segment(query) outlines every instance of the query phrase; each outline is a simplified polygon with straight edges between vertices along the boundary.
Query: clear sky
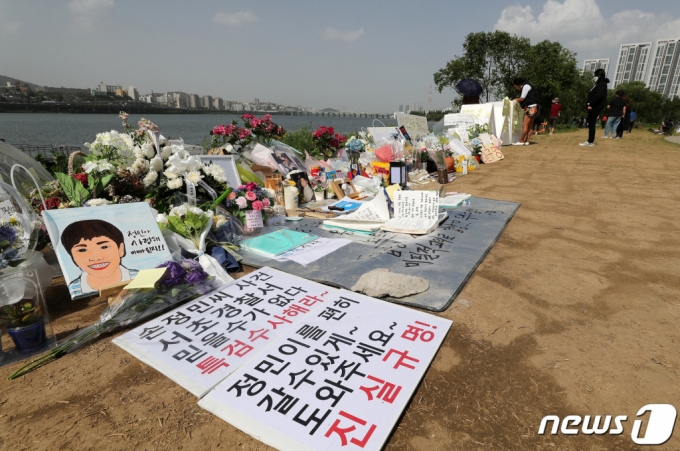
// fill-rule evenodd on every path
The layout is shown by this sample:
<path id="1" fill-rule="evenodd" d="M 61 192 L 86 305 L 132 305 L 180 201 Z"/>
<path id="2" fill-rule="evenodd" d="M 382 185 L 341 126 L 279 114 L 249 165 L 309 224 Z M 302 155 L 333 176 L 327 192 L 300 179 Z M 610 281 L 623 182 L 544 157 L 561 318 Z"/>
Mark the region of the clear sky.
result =
<path id="1" fill-rule="evenodd" d="M 531 38 L 533 43 L 546 39 L 558 41 L 578 54 L 579 63 L 588 58 L 611 58 L 613 67 L 620 44 L 680 36 L 680 0 L 571 0 L 467 1 L 335 0 L 244 1 L 190 0 L 0 0 L 0 74 L 42 85 L 73 87 L 94 87 L 100 82 L 136 87 L 141 93 L 175 91 L 220 96 L 227 100 L 250 101 L 257 98 L 287 105 L 379 112 L 396 111 L 400 105 L 419 103 L 426 109 L 440 109 L 449 105 L 455 94 L 450 88 L 439 94 L 432 85 L 432 104 L 427 104 L 434 73 L 462 51 L 462 43 L 467 33 L 500 29 Z"/>

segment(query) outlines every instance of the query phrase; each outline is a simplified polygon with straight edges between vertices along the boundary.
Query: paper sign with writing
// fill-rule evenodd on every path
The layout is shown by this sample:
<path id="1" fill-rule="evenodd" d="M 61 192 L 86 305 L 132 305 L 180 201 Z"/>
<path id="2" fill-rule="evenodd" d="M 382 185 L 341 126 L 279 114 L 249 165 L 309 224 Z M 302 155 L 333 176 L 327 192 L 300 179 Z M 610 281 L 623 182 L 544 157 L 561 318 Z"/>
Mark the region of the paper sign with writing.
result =
<path id="1" fill-rule="evenodd" d="M 426 219 L 430 220 L 437 219 L 438 215 L 439 201 L 439 196 L 437 191 L 426 191 L 398 191 L 395 193 L 394 212 L 394 217 L 401 219 Z"/>
<path id="2" fill-rule="evenodd" d="M 149 322 L 115 339 L 114 343 L 167 376 L 196 396 L 201 397 L 232 372 L 278 337 L 289 327 L 294 327 L 315 311 L 330 303 L 326 299 L 334 289 L 269 268 L 264 268 L 247 275 L 218 290 L 192 301 Z"/>
<path id="3" fill-rule="evenodd" d="M 387 439 L 430 364 L 451 326 L 451 321 L 344 290 L 337 290 L 323 306 L 296 325 L 221 383 L 200 401 L 198 405 L 278 450 L 336 450 L 347 449 L 380 450 Z"/>
<path id="4" fill-rule="evenodd" d="M 423 116 L 412 115 L 408 114 L 398 113 L 397 112 L 396 117 L 399 127 L 404 126 L 412 139 L 415 139 L 427 135 L 429 132 L 427 124 L 427 118 Z"/>
<path id="5" fill-rule="evenodd" d="M 461 113 L 470 115 L 474 116 L 477 124 L 484 125 L 489 125 L 490 129 L 493 127 L 493 104 L 489 103 L 485 104 L 463 105 L 461 109 Z"/>
<path id="6" fill-rule="evenodd" d="M 444 126 L 458 128 L 466 130 L 475 125 L 475 116 L 469 114 L 457 113 L 452 113 L 444 116 Z"/>
<path id="7" fill-rule="evenodd" d="M 6 200 L 1 202 L 0 203 L 0 220 L 8 220 L 12 214 L 18 213 L 17 212 L 17 210 L 10 200 Z"/>
<path id="8" fill-rule="evenodd" d="M 246 222 L 246 228 L 260 228 L 264 226 L 263 221 L 262 212 L 258 210 L 249 210 L 245 212 Z"/>
<path id="9" fill-rule="evenodd" d="M 503 159 L 504 157 L 502 153 L 498 147 L 493 144 L 485 144 L 482 148 L 481 154 L 481 158 L 484 163 L 490 163 L 498 161 Z"/>

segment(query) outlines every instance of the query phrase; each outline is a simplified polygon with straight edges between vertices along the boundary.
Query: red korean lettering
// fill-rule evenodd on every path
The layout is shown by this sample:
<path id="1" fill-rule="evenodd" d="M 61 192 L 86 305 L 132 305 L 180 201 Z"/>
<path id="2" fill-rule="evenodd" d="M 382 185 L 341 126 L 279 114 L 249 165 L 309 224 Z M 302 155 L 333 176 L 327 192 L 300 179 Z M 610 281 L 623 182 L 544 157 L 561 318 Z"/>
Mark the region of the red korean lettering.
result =
<path id="1" fill-rule="evenodd" d="M 412 361 L 417 363 L 420 360 L 413 357 L 408 356 L 408 350 L 403 351 L 399 351 L 395 349 L 390 349 L 387 353 L 382 360 L 387 361 L 392 354 L 396 354 L 400 356 L 399 357 L 393 368 L 397 370 L 400 366 L 404 366 L 410 369 L 415 369 L 415 366 L 409 364 L 404 362 L 404 360 Z"/>
<path id="2" fill-rule="evenodd" d="M 201 374 L 211 374 L 221 367 L 228 367 L 230 364 L 226 363 L 224 358 L 219 359 L 215 357 L 210 356 L 200 362 L 196 366 L 202 370 Z"/>
<path id="3" fill-rule="evenodd" d="M 401 337 L 410 341 L 415 341 L 419 339 L 423 342 L 429 342 L 433 340 L 435 336 L 431 330 L 426 330 L 425 327 L 436 329 L 436 326 L 432 326 L 426 323 L 419 321 L 414 322 L 419 326 L 413 325 L 408 325 L 406 330 L 402 333 Z"/>
<path id="4" fill-rule="evenodd" d="M 346 446 L 349 442 L 361 448 L 363 448 L 368 443 L 377 426 L 372 424 L 361 440 L 354 437 L 350 438 L 349 441 L 347 435 L 358 428 L 354 425 L 347 427 L 340 427 L 341 420 L 343 419 L 337 418 L 324 436 L 328 438 L 335 432 L 340 438 L 341 442 L 341 446 Z M 364 420 L 341 410 L 339 415 L 361 426 L 366 426 L 367 422 Z"/>
<path id="5" fill-rule="evenodd" d="M 360 389 L 366 393 L 369 401 L 376 399 L 380 399 L 385 402 L 392 404 L 397 397 L 403 386 L 397 386 L 392 383 L 388 382 L 368 374 L 367 378 L 377 383 L 377 385 L 369 387 L 361 386 Z M 374 398 L 373 392 L 380 389 Z"/>

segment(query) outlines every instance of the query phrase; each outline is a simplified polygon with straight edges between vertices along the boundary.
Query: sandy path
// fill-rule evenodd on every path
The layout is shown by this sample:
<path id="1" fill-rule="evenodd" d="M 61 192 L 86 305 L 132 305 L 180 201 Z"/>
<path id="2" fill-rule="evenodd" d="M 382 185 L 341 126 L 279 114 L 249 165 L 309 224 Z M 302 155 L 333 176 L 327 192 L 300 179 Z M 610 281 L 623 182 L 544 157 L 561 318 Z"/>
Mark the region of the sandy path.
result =
<path id="1" fill-rule="evenodd" d="M 479 196 L 523 203 L 514 218 L 452 307 L 442 315 L 456 322 L 388 444 L 386 450 L 440 451 L 446 450 L 558 449 L 562 450 L 635 449 L 629 436 L 637 409 L 648 403 L 670 403 L 680 408 L 678 333 L 680 310 L 680 239 L 677 232 L 680 215 L 680 147 L 646 131 L 637 131 L 621 140 L 597 139 L 595 148 L 582 148 L 575 144 L 585 140 L 586 131 L 536 137 L 534 146 L 505 148 L 506 160 L 455 181 L 455 189 Z M 3 368 L 0 383 L 0 449 L 85 449 L 263 450 L 268 448 L 197 407 L 195 397 L 110 343 L 109 337 L 13 382 L 5 379 L 17 366 Z M 536 434 L 541 417 L 548 415 L 629 415 L 623 436 L 567 436 L 541 437 Z M 51 310 L 60 337 L 92 322 L 105 305 L 99 300 L 68 302 L 65 286 L 50 288 Z M 680 449 L 680 431 L 675 437 L 659 449 Z"/>

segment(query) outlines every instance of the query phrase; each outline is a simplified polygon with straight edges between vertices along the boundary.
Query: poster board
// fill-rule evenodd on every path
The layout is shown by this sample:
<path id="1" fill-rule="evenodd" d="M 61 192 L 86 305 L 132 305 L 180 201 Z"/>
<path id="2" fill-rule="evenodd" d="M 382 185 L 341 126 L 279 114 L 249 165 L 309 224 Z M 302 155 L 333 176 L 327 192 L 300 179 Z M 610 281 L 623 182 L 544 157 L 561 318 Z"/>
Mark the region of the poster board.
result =
<path id="1" fill-rule="evenodd" d="M 271 156 L 277 165 L 280 173 L 285 177 L 291 172 L 297 170 L 304 172 L 306 172 L 306 168 L 303 162 L 298 157 L 294 148 L 286 144 L 276 140 L 272 140 L 269 146 L 272 151 Z"/>
<path id="2" fill-rule="evenodd" d="M 333 290 L 324 304 L 282 335 L 216 387 L 199 402 L 200 406 L 268 445 L 280 450 L 323 450 L 348 449 L 381 450 L 419 384 L 452 324 L 450 320 L 391 304 L 349 291 Z"/>
<path id="3" fill-rule="evenodd" d="M 234 189 L 241 185 L 241 181 L 235 162 L 234 157 L 230 155 L 201 155 L 199 158 L 203 164 L 208 164 L 213 163 L 220 167 L 224 170 L 227 180 L 228 186 Z"/>
<path id="4" fill-rule="evenodd" d="M 43 210 L 42 215 L 72 299 L 98 294 L 98 289 L 102 286 L 133 279 L 140 270 L 154 268 L 172 257 L 149 205 L 146 201 L 136 203 L 67 209 Z"/>
<path id="5" fill-rule="evenodd" d="M 199 398 L 292 326 L 297 329 L 302 321 L 320 307 L 330 303 L 326 298 L 331 289 L 320 284 L 287 274 L 271 268 L 263 268 L 184 305 L 140 326 L 113 340 L 113 342 L 143 362 L 159 371 Z"/>
<path id="6" fill-rule="evenodd" d="M 488 125 L 492 133 L 494 133 L 494 111 L 492 103 L 487 103 L 485 104 L 481 104 L 463 105 L 461 108 L 461 113 L 473 116 L 477 124 L 484 125 Z"/>
<path id="7" fill-rule="evenodd" d="M 427 122 L 427 118 L 424 116 L 413 115 L 402 113 L 397 113 L 395 114 L 399 128 L 403 125 L 412 139 L 417 139 L 426 135 L 429 133 Z"/>

